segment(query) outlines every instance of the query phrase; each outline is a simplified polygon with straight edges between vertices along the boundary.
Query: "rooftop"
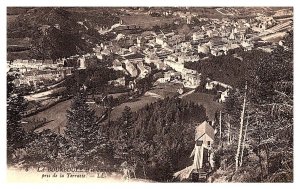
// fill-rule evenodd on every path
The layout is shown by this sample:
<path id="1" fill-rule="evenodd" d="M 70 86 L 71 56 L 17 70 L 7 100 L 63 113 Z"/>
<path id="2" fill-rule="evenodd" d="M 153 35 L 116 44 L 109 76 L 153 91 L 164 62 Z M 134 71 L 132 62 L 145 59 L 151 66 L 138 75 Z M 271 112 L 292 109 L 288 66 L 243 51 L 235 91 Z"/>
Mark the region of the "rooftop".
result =
<path id="1" fill-rule="evenodd" d="M 213 141 L 214 139 L 214 130 L 212 126 L 206 121 L 203 122 L 203 123 L 196 127 L 195 141 L 197 140 L 205 134 L 206 134 L 211 138 L 212 138 Z"/>

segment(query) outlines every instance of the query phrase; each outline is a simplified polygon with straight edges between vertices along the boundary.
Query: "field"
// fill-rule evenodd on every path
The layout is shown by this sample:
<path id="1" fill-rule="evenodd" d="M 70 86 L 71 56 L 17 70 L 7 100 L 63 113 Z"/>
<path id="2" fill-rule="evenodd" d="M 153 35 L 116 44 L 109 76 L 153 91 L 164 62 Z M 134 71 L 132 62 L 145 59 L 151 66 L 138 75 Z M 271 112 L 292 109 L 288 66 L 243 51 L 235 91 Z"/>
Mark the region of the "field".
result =
<path id="1" fill-rule="evenodd" d="M 130 107 L 133 112 L 135 112 L 147 105 L 155 102 L 161 99 L 168 97 L 172 97 L 176 95 L 177 93 L 178 95 L 177 90 L 182 87 L 182 84 L 172 83 L 168 83 L 164 84 L 159 84 L 152 89 L 148 91 L 142 96 L 129 102 L 123 103 L 113 109 L 111 115 L 112 120 L 115 120 L 121 117 L 123 111 L 125 107 L 126 106 Z"/>
<path id="2" fill-rule="evenodd" d="M 183 97 L 184 100 L 190 101 L 204 106 L 206 110 L 206 113 L 209 119 L 212 120 L 213 120 L 216 112 L 222 109 L 222 104 L 218 103 L 213 100 L 214 96 L 209 94 L 201 93 L 193 93 Z"/>
<path id="3" fill-rule="evenodd" d="M 7 60 L 23 59 L 29 59 L 30 57 L 30 51 L 28 50 L 24 51 L 18 52 L 7 52 Z"/>
<path id="4" fill-rule="evenodd" d="M 206 8 L 202 7 L 193 7 L 189 8 L 189 10 L 191 13 L 197 13 L 200 17 L 205 18 L 218 18 L 216 19 L 227 17 L 216 10 L 218 8 L 214 7 L 211 8 L 205 7 Z"/>
<path id="5" fill-rule="evenodd" d="M 115 120 L 121 117 L 123 111 L 125 107 L 126 106 L 130 107 L 133 112 L 135 112 L 142 108 L 148 104 L 154 103 L 160 99 L 163 99 L 167 97 L 172 97 L 176 95 L 177 93 L 178 95 L 177 90 L 182 87 L 182 84 L 174 83 L 168 83 L 164 84 L 160 84 L 156 86 L 152 89 L 146 92 L 143 96 L 136 99 L 130 102 L 123 103 L 113 109 L 111 116 L 112 120 Z"/>
<path id="6" fill-rule="evenodd" d="M 72 99 L 71 99 L 59 103 L 44 111 L 37 113 L 37 114 L 30 117 L 24 119 L 23 121 L 29 122 L 27 127 L 32 127 L 32 121 L 35 120 L 41 120 L 45 118 L 46 118 L 48 122 L 43 126 L 34 131 L 39 132 L 45 129 L 50 129 L 56 131 L 54 132 L 58 132 L 58 128 L 59 126 L 62 132 L 67 123 L 67 119 L 66 114 L 67 116 L 66 109 L 67 111 L 70 107 Z M 97 116 L 101 116 L 104 110 L 102 107 L 98 107 L 94 104 L 90 104 L 90 107 L 94 109 Z"/>
<path id="7" fill-rule="evenodd" d="M 117 98 L 123 95 L 127 94 L 127 92 L 121 92 L 123 93 L 118 93 L 110 94 L 108 95 L 114 97 L 112 98 Z"/>
<path id="8" fill-rule="evenodd" d="M 19 47 L 24 49 L 28 49 L 30 47 L 31 39 L 29 38 L 7 38 L 7 48 L 8 46 L 7 53 L 7 60 L 22 59 L 28 59 L 29 57 L 30 50 L 16 51 L 18 50 L 14 51 L 13 49 L 17 49 Z M 12 48 L 13 47 L 15 48 Z"/>
<path id="9" fill-rule="evenodd" d="M 39 132 L 45 129 L 49 129 L 57 131 L 58 129 L 58 127 L 64 128 L 66 125 L 67 121 L 66 114 L 66 110 L 70 108 L 71 102 L 71 100 L 67 100 L 59 103 L 44 111 L 37 113 L 37 114 L 30 117 L 23 119 L 26 121 L 30 122 L 35 119 L 36 120 L 46 118 L 49 122 L 44 125 L 44 126 L 37 129 L 35 130 L 38 132 Z"/>
<path id="10" fill-rule="evenodd" d="M 125 106 L 127 106 L 131 108 L 132 112 L 135 112 L 142 108 L 148 104 L 150 104 L 155 102 L 159 99 L 154 97 L 148 96 L 143 96 L 133 101 L 129 102 L 123 103 L 113 109 L 111 113 L 111 120 L 115 121 L 115 120 L 119 119 L 122 115 L 122 113 L 124 110 Z"/>
<path id="11" fill-rule="evenodd" d="M 29 48 L 31 41 L 31 39 L 29 38 L 7 38 L 7 60 L 22 59 L 28 59 L 29 57 L 29 50 L 26 50 Z M 16 8 L 16 11 L 11 13 L 15 13 L 16 14 L 8 15 L 7 16 L 7 26 L 9 29 L 11 25 L 12 27 L 14 22 L 17 18 L 19 16 L 17 15 L 18 11 Z M 17 49 L 19 48 L 17 47 L 25 49 L 22 51 Z M 12 9 L 8 9 L 8 13 L 10 11 L 12 11 Z M 20 11 L 23 11 L 23 9 L 21 10 L 20 8 Z M 25 12 L 25 9 L 24 10 Z"/>
<path id="12" fill-rule="evenodd" d="M 135 25 L 140 26 L 143 28 L 150 28 L 156 25 L 163 25 L 167 23 L 168 24 L 173 23 L 174 18 L 158 17 L 153 17 L 149 15 L 145 14 L 139 14 L 137 15 L 127 15 L 121 16 L 122 21 L 123 19 L 123 24 L 128 25 Z"/>
<path id="13" fill-rule="evenodd" d="M 13 46 L 18 46 L 29 47 L 31 42 L 31 38 L 25 37 L 27 38 L 7 38 L 7 42 L 8 46 L 15 45 Z"/>
<path id="14" fill-rule="evenodd" d="M 56 132 L 58 132 L 60 126 L 60 131 L 64 131 L 63 130 L 67 123 L 66 110 L 68 110 L 70 107 L 72 99 L 66 101 L 64 101 L 57 104 L 44 111 L 40 112 L 35 115 L 23 119 L 24 122 L 29 122 L 25 124 L 24 125 L 25 130 L 29 130 L 33 128 L 35 123 L 34 124 L 34 120 L 41 120 L 45 119 L 48 121 L 42 126 L 34 131 L 39 132 L 45 129 L 50 129 Z M 157 101 L 159 99 L 149 96 L 143 96 L 141 97 L 136 99 L 129 102 L 123 103 L 113 109 L 111 114 L 112 116 L 112 120 L 116 120 L 120 118 L 125 107 L 125 106 L 129 106 L 134 112 L 137 111 L 146 105 Z M 104 108 L 96 105 L 97 104 L 89 104 L 91 108 L 95 110 L 95 114 L 99 117 L 101 117 L 104 111 Z"/>
<path id="15" fill-rule="evenodd" d="M 178 95 L 177 90 L 183 87 L 183 85 L 178 83 L 167 83 L 163 84 L 159 84 L 152 89 L 148 91 L 148 92 L 156 94 L 162 97 L 162 98 L 171 97 L 175 96 L 177 93 Z"/>
<path id="16" fill-rule="evenodd" d="M 22 120 L 28 122 L 27 126 L 32 128 L 33 120 L 42 120 L 46 117 L 47 123 L 35 131 L 39 132 L 45 129 L 50 129 L 56 132 L 60 129 L 62 132 L 67 123 L 66 110 L 70 109 L 71 101 L 73 100 L 66 100 L 68 101 L 61 102 L 46 110 L 29 117 Z M 153 103 L 161 99 L 154 95 L 145 95 L 138 98 L 128 102 L 123 103 L 113 108 L 111 115 L 111 120 L 115 121 L 121 117 L 125 107 L 126 106 L 130 107 L 133 112 L 137 111 L 149 104 Z M 187 95 L 183 97 L 183 100 L 187 100 L 203 105 L 206 109 L 209 119 L 214 119 L 215 112 L 222 109 L 222 104 L 218 103 L 213 100 L 213 95 L 201 93 L 193 93 Z M 160 84 L 153 89 L 148 92 L 157 94 L 163 98 L 169 96 L 173 96 L 177 93 L 177 89 L 181 86 L 177 84 L 174 85 L 170 84 Z M 95 110 L 97 116 L 99 117 L 104 113 L 104 108 L 100 107 L 95 104 L 90 104 L 90 107 Z"/>
<path id="17" fill-rule="evenodd" d="M 102 106 L 101 106 L 94 104 L 89 104 L 89 107 L 93 109 L 95 111 L 95 115 L 99 117 L 101 117 L 103 114 L 105 110 L 106 109 Z"/>

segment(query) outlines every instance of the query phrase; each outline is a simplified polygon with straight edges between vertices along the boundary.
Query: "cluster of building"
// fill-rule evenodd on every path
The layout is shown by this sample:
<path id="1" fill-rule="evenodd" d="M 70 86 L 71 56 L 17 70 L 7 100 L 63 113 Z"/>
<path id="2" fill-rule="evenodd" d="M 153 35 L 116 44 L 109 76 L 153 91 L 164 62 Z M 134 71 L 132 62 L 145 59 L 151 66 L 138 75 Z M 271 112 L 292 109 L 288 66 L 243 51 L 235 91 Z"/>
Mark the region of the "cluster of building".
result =
<path id="1" fill-rule="evenodd" d="M 36 59 L 28 60 L 17 59 L 7 63 L 7 68 L 8 74 L 16 74 L 19 76 L 13 81 L 17 87 L 33 87 L 33 89 L 40 89 L 44 87 L 53 83 L 58 82 L 63 79 L 67 76 L 72 74 L 73 67 L 64 67 L 64 62 L 65 64 L 66 59 L 59 59 L 55 61 L 49 59 L 43 60 L 34 60 Z"/>
<path id="2" fill-rule="evenodd" d="M 230 92 L 233 88 L 229 85 L 218 81 L 212 81 L 209 79 L 207 79 L 207 84 L 206 82 L 205 88 L 206 90 L 210 90 L 217 89 L 217 92 L 220 96 L 221 97 L 217 100 L 220 102 L 225 102 L 229 96 Z"/>
<path id="3" fill-rule="evenodd" d="M 175 34 L 174 32 L 165 34 L 164 33 L 158 34 L 154 32 L 147 31 L 138 36 L 139 35 L 132 35 L 129 37 L 123 36 L 123 38 L 131 39 L 129 47 L 128 48 L 120 47 L 116 49 L 117 43 L 113 48 L 113 42 L 109 42 L 112 44 L 103 45 L 103 47 L 99 48 L 98 53 L 102 53 L 106 49 L 110 49 L 109 53 L 115 53 L 119 55 L 113 62 L 112 68 L 123 72 L 134 78 L 144 78 L 151 73 L 152 69 L 167 71 L 167 70 L 172 69 L 180 75 L 180 78 L 187 87 L 196 88 L 200 81 L 200 74 L 193 70 L 189 70 L 183 67 L 185 62 L 192 62 L 200 60 L 199 56 L 193 52 L 193 48 L 191 42 L 185 40 L 185 36 L 183 35 Z M 168 73 L 166 73 L 166 78 L 159 79 L 159 82 L 163 82 L 172 81 L 169 78 Z M 119 36 L 116 41 L 120 39 Z"/>
<path id="4" fill-rule="evenodd" d="M 214 19 L 208 24 L 201 26 L 198 31 L 194 32 L 192 36 L 192 40 L 197 47 L 198 53 L 202 53 L 206 55 L 210 54 L 215 56 L 226 55 L 229 50 L 233 50 L 239 48 L 241 48 L 246 51 L 248 50 L 252 50 L 254 46 L 254 34 L 250 32 L 251 30 L 251 24 L 244 19 L 233 22 L 227 19 L 217 20 L 219 19 Z M 206 19 L 200 19 L 204 21 L 209 21 Z"/>
<path id="5" fill-rule="evenodd" d="M 93 52 L 91 53 L 87 53 L 83 55 L 75 55 L 65 58 L 61 58 L 56 60 L 48 59 L 40 60 L 32 59 L 28 60 L 20 59 L 16 59 L 12 61 L 7 61 L 7 70 L 8 74 L 18 74 L 18 78 L 15 79 L 15 85 L 18 87 L 32 87 L 36 90 L 41 89 L 46 86 L 56 83 L 62 80 L 67 76 L 72 75 L 75 69 L 86 69 L 86 67 L 92 64 L 96 64 L 98 59 L 102 60 L 106 56 L 110 55 L 110 53 L 97 54 L 97 52 Z"/>
<path id="6" fill-rule="evenodd" d="M 277 44 L 262 43 L 261 36 L 265 33 L 276 32 L 287 29 L 287 25 L 289 25 L 286 21 L 280 22 L 271 17 L 261 16 L 254 17 L 247 19 L 240 19 L 234 20 L 226 18 L 218 19 L 198 18 L 197 14 L 193 14 L 188 12 L 172 11 L 167 10 L 161 13 L 163 16 L 174 15 L 184 19 L 188 25 L 191 23 L 192 18 L 198 20 L 201 25 L 191 27 L 191 31 L 187 34 L 183 34 L 179 32 L 175 31 L 168 33 L 149 31 L 144 32 L 141 34 L 125 34 L 121 33 L 117 36 L 116 41 L 123 40 L 127 45 L 120 47 L 112 42 L 107 45 L 102 45 L 102 54 L 107 51 L 118 54 L 122 57 L 115 60 L 113 67 L 116 70 L 123 70 L 132 77 L 141 78 L 145 77 L 151 72 L 151 68 L 155 68 L 159 70 L 167 70 L 171 69 L 179 74 L 182 82 L 186 87 L 194 88 L 198 86 L 201 80 L 201 74 L 193 70 L 189 70 L 184 67 L 187 62 L 202 62 L 199 60 L 212 56 L 226 55 L 231 50 L 238 49 L 248 51 L 256 48 L 260 48 L 267 51 Z M 175 77 L 170 77 L 170 73 L 164 72 L 164 78 L 159 78 L 158 82 L 170 82 Z M 138 58 L 131 57 L 138 54 Z"/>
<path id="7" fill-rule="evenodd" d="M 176 11 L 166 10 L 160 13 L 164 16 L 175 16 L 184 21 L 188 25 L 192 24 L 191 19 L 197 20 L 202 24 L 190 26 L 190 31 L 186 33 L 175 31 L 167 33 L 154 31 L 134 32 L 127 32 L 134 30 L 140 30 L 140 27 L 133 25 L 131 26 L 123 25 L 122 20 L 109 30 L 118 34 L 114 40 L 104 41 L 93 49 L 94 52 L 79 56 L 77 55 L 64 59 L 60 59 L 55 61 L 49 60 L 15 60 L 8 63 L 10 71 L 16 71 L 20 73 L 19 85 L 30 85 L 37 86 L 39 81 L 53 80 L 57 81 L 72 73 L 72 67 L 66 67 L 65 62 L 72 60 L 76 60 L 78 69 L 84 69 L 87 67 L 87 58 L 96 61 L 88 61 L 90 63 L 105 59 L 105 57 L 114 57 L 111 68 L 118 71 L 122 71 L 127 75 L 135 79 L 141 79 L 147 77 L 154 69 L 163 71 L 162 77 L 158 78 L 157 82 L 162 83 L 175 81 L 180 82 L 186 87 L 191 88 L 196 88 L 201 83 L 201 74 L 194 70 L 188 69 L 184 65 L 189 62 L 196 62 L 201 64 L 201 60 L 211 56 L 215 56 L 226 55 L 230 50 L 239 49 L 246 51 L 252 50 L 254 48 L 260 48 L 269 51 L 274 44 L 256 45 L 261 41 L 261 37 L 267 34 L 288 29 L 290 22 L 289 20 L 277 21 L 273 17 L 259 16 L 248 19 L 242 19 L 232 20 L 227 18 L 217 19 L 200 18 L 196 14 L 185 11 Z M 125 76 L 109 82 L 109 83 L 116 86 L 125 85 Z M 226 90 L 221 93 L 221 101 L 225 101 L 229 88 L 226 86 Z M 215 83 L 208 83 L 206 87 L 209 90 Z M 147 13 L 152 14 L 151 10 Z"/>

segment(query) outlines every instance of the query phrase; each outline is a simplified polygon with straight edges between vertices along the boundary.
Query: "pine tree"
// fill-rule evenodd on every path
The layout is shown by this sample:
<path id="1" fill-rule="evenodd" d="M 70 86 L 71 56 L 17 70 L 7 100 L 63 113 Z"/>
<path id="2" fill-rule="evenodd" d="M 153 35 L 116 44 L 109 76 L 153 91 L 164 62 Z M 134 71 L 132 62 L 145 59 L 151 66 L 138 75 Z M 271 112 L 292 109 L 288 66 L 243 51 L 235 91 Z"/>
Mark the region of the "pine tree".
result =
<path id="1" fill-rule="evenodd" d="M 123 132 L 124 130 L 126 134 L 129 138 L 131 133 L 132 132 L 130 132 L 133 127 L 133 120 L 131 108 L 127 106 L 126 105 L 122 114 L 123 128 Z"/>
<path id="2" fill-rule="evenodd" d="M 133 120 L 132 113 L 130 107 L 127 106 L 126 105 L 122 114 L 120 131 L 119 133 L 117 145 L 116 154 L 117 154 L 119 159 L 126 161 L 129 163 L 131 163 L 132 159 L 132 152 L 133 148 L 132 143 L 132 136 Z"/>
<path id="3" fill-rule="evenodd" d="M 39 165 L 46 166 L 54 166 L 63 165 L 63 161 L 66 141 L 64 137 L 55 133 L 49 129 L 47 129 L 35 135 L 34 140 L 33 140 L 29 143 L 26 146 L 24 160 L 24 165 L 27 166 L 35 166 Z"/>
<path id="4" fill-rule="evenodd" d="M 26 134 L 24 130 L 21 125 L 21 123 L 22 115 L 26 108 L 26 104 L 23 97 L 21 95 L 17 90 L 13 82 L 15 78 L 14 76 L 8 75 L 7 76 L 7 157 L 8 163 L 11 163 L 12 159 L 12 155 L 15 150 L 24 146 L 26 138 Z"/>
<path id="5" fill-rule="evenodd" d="M 101 128 L 99 125 L 97 117 L 95 116 L 95 112 L 89 108 L 88 104 L 86 104 L 86 96 L 83 92 L 79 92 L 72 102 L 70 110 L 67 111 L 68 124 L 66 128 L 65 135 L 71 146 L 68 151 L 68 155 L 73 158 L 77 161 L 78 165 L 82 165 L 86 167 L 99 164 L 103 164 L 106 159 L 110 157 L 110 147 L 108 139 L 102 132 Z"/>

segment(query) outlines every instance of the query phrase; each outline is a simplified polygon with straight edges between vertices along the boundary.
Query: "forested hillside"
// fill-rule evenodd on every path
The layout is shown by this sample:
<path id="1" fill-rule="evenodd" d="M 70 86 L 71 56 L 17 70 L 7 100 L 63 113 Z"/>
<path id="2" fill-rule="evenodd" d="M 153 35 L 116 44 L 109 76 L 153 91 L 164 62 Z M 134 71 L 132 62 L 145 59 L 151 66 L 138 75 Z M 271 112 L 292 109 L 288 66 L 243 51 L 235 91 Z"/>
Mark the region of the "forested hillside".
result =
<path id="1" fill-rule="evenodd" d="M 289 182 L 293 181 L 293 52 L 292 33 L 286 40 L 286 47 L 279 47 L 270 54 L 261 52 L 254 51 L 243 58 L 246 65 L 245 76 L 241 88 L 232 93 L 231 97 L 227 102 L 223 113 L 222 126 L 222 136 L 216 146 L 217 149 L 215 158 L 217 169 L 210 178 L 212 182 Z"/>
<path id="2" fill-rule="evenodd" d="M 29 43 L 25 46 L 29 48 L 29 52 L 22 53 L 28 55 L 23 58 L 26 59 L 31 58 L 38 59 L 55 59 L 83 53 L 91 52 L 93 47 L 103 39 L 98 32 L 98 29 L 102 27 L 109 27 L 118 22 L 119 18 L 105 11 L 94 14 L 94 12 L 86 11 L 81 11 L 75 8 L 72 9 L 55 7 L 50 8 L 46 7 L 40 8 L 17 9 L 8 8 L 8 12 L 9 16 L 7 21 L 8 45 L 17 45 L 23 47 L 23 43 L 24 39 L 31 39 Z M 8 59 L 14 59 L 12 49 L 8 49 Z M 13 40 L 13 44 L 9 43 Z M 14 19 L 9 19 L 9 18 L 14 17 Z"/>
<path id="3" fill-rule="evenodd" d="M 32 168 L 37 166 L 70 168 L 75 167 L 87 169 L 96 169 L 108 172 L 120 172 L 125 161 L 127 167 L 134 167 L 134 172 L 138 178 L 148 179 L 158 181 L 171 181 L 173 173 L 183 168 L 190 163 L 189 155 L 193 147 L 194 130 L 195 126 L 207 119 L 205 109 L 201 106 L 186 102 L 180 99 L 168 98 L 146 106 L 137 112 L 132 112 L 129 107 L 125 107 L 121 119 L 118 121 L 105 123 L 104 125 L 86 103 L 86 94 L 82 91 L 77 94 L 72 103 L 71 108 L 67 112 L 68 121 L 65 135 L 58 135 L 49 130 L 46 130 L 40 133 L 25 133 L 20 126 L 20 122 L 8 124 L 12 127 L 11 133 L 17 129 L 23 141 L 27 141 L 26 145 L 17 146 L 15 145 L 21 143 L 10 136 L 8 162 L 9 166 L 17 163 L 23 168 Z"/>
<path id="4" fill-rule="evenodd" d="M 194 129 L 196 125 L 201 123 L 207 119 L 205 109 L 201 106 L 196 105 L 192 103 L 188 103 L 180 99 L 166 98 L 166 99 L 147 106 L 136 113 L 132 113 L 128 107 L 124 110 L 123 115 L 121 120 L 110 125 L 110 138 L 117 141 L 116 148 L 116 158 L 120 160 L 126 161 L 137 165 L 138 176 L 152 179 L 158 181 L 167 181 L 172 179 L 172 174 L 190 164 L 189 156 L 194 146 Z"/>

